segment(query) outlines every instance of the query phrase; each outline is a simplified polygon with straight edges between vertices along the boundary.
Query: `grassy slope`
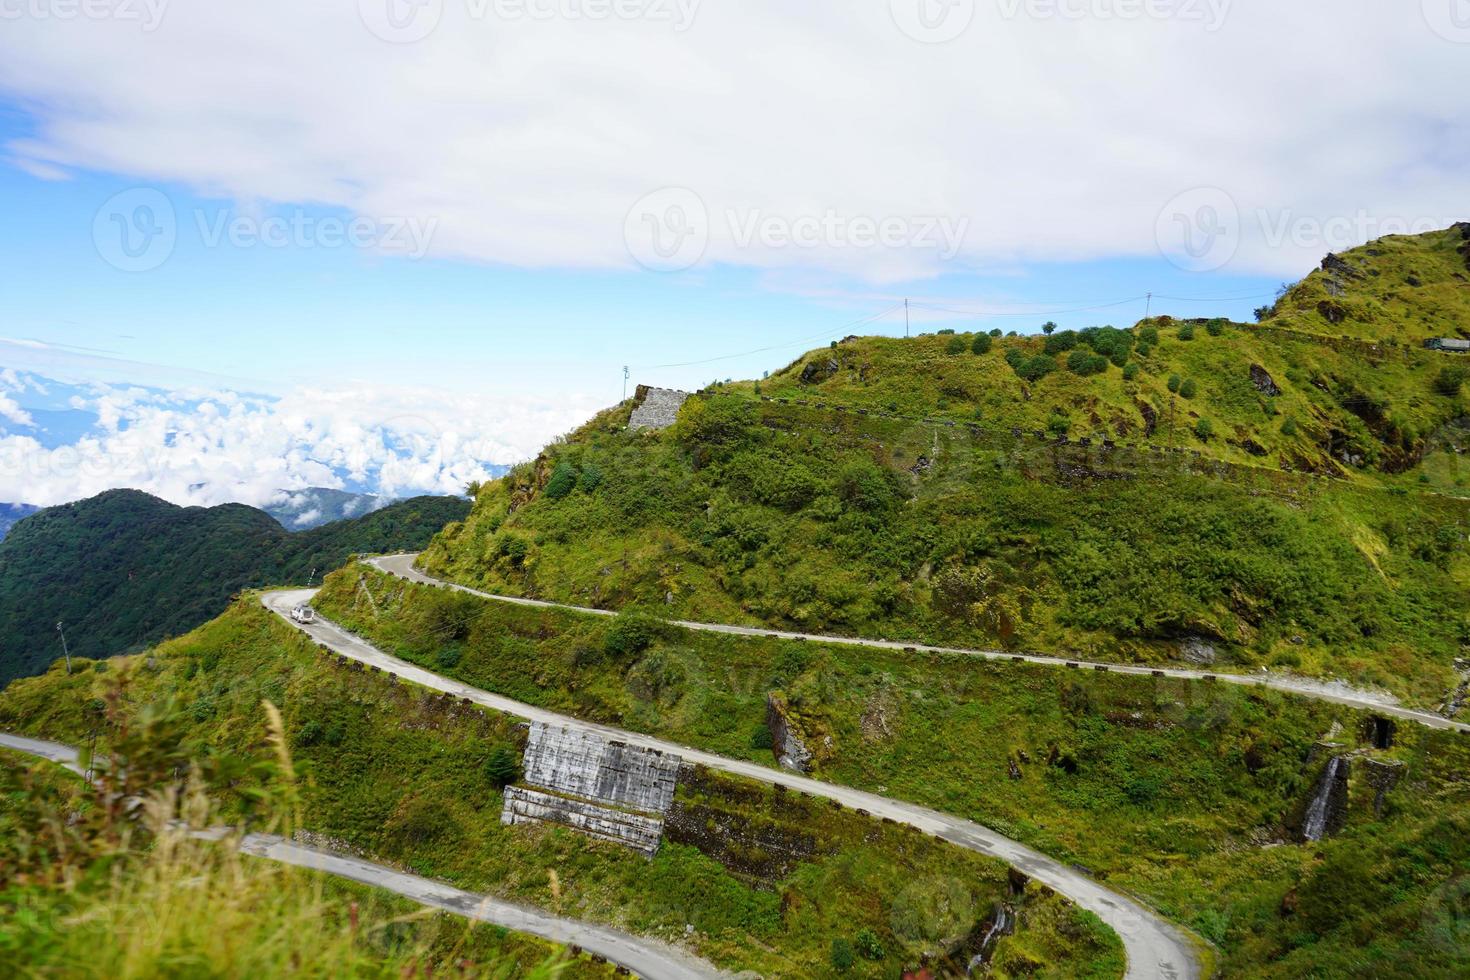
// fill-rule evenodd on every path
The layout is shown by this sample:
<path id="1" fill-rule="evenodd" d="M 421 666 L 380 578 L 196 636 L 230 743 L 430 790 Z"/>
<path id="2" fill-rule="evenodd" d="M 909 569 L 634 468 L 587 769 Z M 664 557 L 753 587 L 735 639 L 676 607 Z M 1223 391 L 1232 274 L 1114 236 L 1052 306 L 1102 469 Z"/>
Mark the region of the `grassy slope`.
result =
<path id="1" fill-rule="evenodd" d="M 448 526 L 426 553 L 429 568 L 462 581 L 512 593 L 609 606 L 660 602 L 676 613 L 740 622 L 1028 648 L 1148 661 L 1175 658 L 1180 641 L 1196 635 L 1216 641 L 1227 662 L 1249 670 L 1264 665 L 1385 685 L 1420 704 L 1438 704 L 1454 681 L 1452 663 L 1470 632 L 1462 612 L 1470 568 L 1464 543 L 1470 503 L 1450 496 L 1462 490 L 1458 427 L 1466 397 L 1438 393 L 1434 380 L 1454 356 L 1421 350 L 1415 329 L 1396 345 L 1330 344 L 1296 333 L 1303 325 L 1288 296 L 1268 328 L 1151 321 L 1134 330 L 1130 381 L 1116 364 L 1086 378 L 1065 368 L 1025 383 L 1007 361 L 1008 349 L 1038 355 L 1042 338 L 1000 338 L 987 353 L 972 353 L 970 337 L 858 338 L 809 354 L 764 382 L 726 385 L 690 401 L 675 428 L 655 435 L 626 432 L 628 406 L 606 412 L 532 463 L 481 490 L 469 520 Z M 1424 285 L 1382 315 L 1470 310 L 1456 273 L 1458 231 L 1382 243 L 1346 257 L 1355 263 L 1389 251 L 1417 269 Z M 1264 367 L 1282 393 L 1266 395 L 1252 382 L 1251 366 Z M 1192 398 L 1169 392 L 1175 378 L 1194 382 Z M 1063 428 L 1075 442 L 1059 449 L 1050 439 Z M 1103 438 L 1121 440 L 1125 449 L 1103 451 Z M 1213 423 L 1208 439 L 1197 432 L 1201 417 Z M 1343 474 L 1344 479 L 1314 479 L 1303 472 Z"/>
<path id="2" fill-rule="evenodd" d="M 9 860 L 0 863 L 0 960 L 38 976 L 153 978 L 190 964 L 194 975 L 253 977 L 285 974 L 343 977 L 462 976 L 462 963 L 502 980 L 588 980 L 613 976 L 611 967 L 568 957 L 564 949 L 538 939 L 427 910 L 407 900 L 343 880 L 227 852 L 223 845 L 176 839 L 117 848 L 95 863 L 74 864 L 76 855 L 58 855 L 18 876 L 6 872 L 36 863 L 25 843 L 45 833 L 45 800 L 52 799 L 71 809 L 90 806 L 77 777 L 57 766 L 0 749 L 0 853 Z M 546 967 L 564 959 L 559 972 Z"/>
<path id="3" fill-rule="evenodd" d="M 1470 738 L 1403 725 L 1390 752 L 1362 745 L 1363 712 L 1226 685 L 1190 684 L 698 633 L 669 628 L 648 649 L 628 657 L 607 654 L 607 635 L 617 624 L 600 618 L 507 606 L 402 582 L 361 567 L 333 574 L 318 603 L 332 617 L 406 658 L 508 696 L 770 765 L 771 753 L 762 737 L 767 692 L 785 692 L 813 746 L 831 736 L 832 748 L 819 751 L 819 776 L 980 820 L 1135 893 L 1222 945 L 1226 976 L 1449 976 L 1470 969 L 1470 946 L 1463 943 L 1462 877 L 1470 872 Z M 1356 753 L 1347 830 L 1319 845 L 1280 844 L 1325 764 L 1313 746 L 1337 725 L 1335 740 Z M 1404 774 L 1376 816 L 1368 760 L 1403 763 Z M 359 579 L 377 600 L 366 602 Z"/>
<path id="4" fill-rule="evenodd" d="M 137 491 L 113 491 L 91 499 L 43 511 L 21 522 L 0 544 L 0 621 L 7 625 L 0 637 L 0 683 L 44 669 L 61 652 L 55 624 L 64 621 L 72 654 L 94 658 L 139 650 L 170 635 L 180 635 L 220 613 L 239 589 L 280 582 L 305 582 L 313 570 L 320 574 L 341 564 L 349 554 L 418 547 L 448 522 L 463 516 L 468 506 L 456 498 L 422 498 L 401 502 L 363 517 L 292 534 L 263 512 L 236 504 L 213 508 L 181 508 Z"/>
<path id="5" fill-rule="evenodd" d="M 876 964 L 860 958 L 853 976 L 885 976 L 936 939 L 922 930 L 901 932 L 893 903 L 915 882 L 961 882 L 966 915 L 979 922 L 1007 889 L 1004 865 L 923 837 L 823 807 L 820 821 L 808 824 L 826 849 L 769 888 L 754 888 L 693 847 L 667 844 L 654 860 L 562 830 L 501 827 L 501 795 L 486 770 L 488 755 L 517 737 L 511 720 L 483 712 L 452 710 L 374 675 L 333 668 L 304 638 L 265 613 L 253 600 L 242 600 L 216 621 L 151 653 L 153 668 L 141 657 L 114 662 L 112 670 L 127 676 L 127 701 L 137 705 L 171 694 L 191 707 L 198 737 L 214 747 L 242 752 L 260 740 L 260 700 L 281 704 L 299 763 L 308 771 L 303 825 L 380 858 L 468 887 L 667 939 L 684 940 L 686 923 L 695 926 L 687 941 L 716 963 L 777 976 L 822 975 L 832 940 L 868 927 L 882 937 L 886 957 Z M 1033 890 L 1021 933 L 1003 944 L 1004 955 L 1053 976 L 1115 976 L 1121 969 L 1119 946 L 1095 920 Z M 80 742 L 99 726 L 90 706 L 109 675 L 88 669 L 69 677 L 59 670 L 13 683 L 0 698 L 0 728 Z"/>

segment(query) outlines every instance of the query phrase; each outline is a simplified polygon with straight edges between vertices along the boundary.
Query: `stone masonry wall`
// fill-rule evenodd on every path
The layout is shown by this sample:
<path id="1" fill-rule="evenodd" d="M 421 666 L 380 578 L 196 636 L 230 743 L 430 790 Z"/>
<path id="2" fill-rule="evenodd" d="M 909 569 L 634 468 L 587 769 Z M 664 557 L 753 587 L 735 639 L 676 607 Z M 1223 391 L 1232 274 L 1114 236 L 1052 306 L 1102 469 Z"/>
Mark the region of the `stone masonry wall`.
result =
<path id="1" fill-rule="evenodd" d="M 634 430 L 661 430 L 673 425 L 683 404 L 689 397 L 688 393 L 676 390 L 639 386 L 637 393 L 639 403 L 633 412 L 628 427 Z"/>
<path id="2" fill-rule="evenodd" d="M 501 823 L 551 822 L 571 827 L 591 836 L 620 843 L 651 855 L 656 852 L 663 835 L 664 817 L 672 804 L 680 772 L 680 760 L 657 751 L 638 748 L 591 733 L 532 723 L 523 760 L 524 785 L 506 789 Z"/>

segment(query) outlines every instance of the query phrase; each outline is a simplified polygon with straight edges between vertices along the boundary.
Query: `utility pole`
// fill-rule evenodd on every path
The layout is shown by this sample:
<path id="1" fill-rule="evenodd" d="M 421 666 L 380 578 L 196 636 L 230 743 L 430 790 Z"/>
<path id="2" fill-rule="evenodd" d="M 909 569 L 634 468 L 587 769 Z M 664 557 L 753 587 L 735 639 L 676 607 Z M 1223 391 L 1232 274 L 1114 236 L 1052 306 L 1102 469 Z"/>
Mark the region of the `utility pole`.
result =
<path id="1" fill-rule="evenodd" d="M 63 623 L 59 621 L 56 625 L 56 629 L 61 637 L 66 665 L 67 673 L 71 674 L 71 667 L 69 655 L 69 651 L 67 645 L 64 632 Z"/>
<path id="2" fill-rule="evenodd" d="M 627 386 L 630 375 L 630 371 L 629 367 L 625 365 L 623 368 L 623 400 L 626 401 L 627 393 Z"/>
<path id="3" fill-rule="evenodd" d="M 905 314 L 905 336 L 907 339 L 910 335 L 910 325 L 909 302 L 907 297 L 904 304 Z"/>
<path id="4" fill-rule="evenodd" d="M 1151 314 L 1151 304 L 1152 294 L 1151 292 L 1147 294 L 1147 300 L 1145 320 L 1149 319 Z"/>

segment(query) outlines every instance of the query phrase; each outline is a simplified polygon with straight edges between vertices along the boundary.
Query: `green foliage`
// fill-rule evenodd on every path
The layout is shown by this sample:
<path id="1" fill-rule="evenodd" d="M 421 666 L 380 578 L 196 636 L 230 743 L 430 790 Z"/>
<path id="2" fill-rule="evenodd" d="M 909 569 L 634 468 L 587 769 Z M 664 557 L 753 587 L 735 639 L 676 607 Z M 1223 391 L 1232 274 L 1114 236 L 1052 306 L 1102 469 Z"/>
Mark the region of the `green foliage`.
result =
<path id="1" fill-rule="evenodd" d="M 607 633 L 603 647 L 604 653 L 609 657 L 625 659 L 644 651 L 666 630 L 666 623 L 642 611 L 634 610 L 620 613 Z"/>
<path id="2" fill-rule="evenodd" d="M 831 941 L 829 960 L 830 964 L 835 971 L 841 974 L 849 972 L 855 964 L 856 960 L 852 943 L 844 938 L 836 938 Z"/>
<path id="3" fill-rule="evenodd" d="M 1192 399 L 1196 397 L 1198 390 L 1197 383 L 1191 378 L 1184 380 L 1178 389 L 1178 394 L 1185 399 Z"/>
<path id="4" fill-rule="evenodd" d="M 419 550 L 444 526 L 469 515 L 469 503 L 452 497 L 422 497 L 397 503 L 367 515 L 292 534 L 262 511 L 236 504 L 212 508 L 181 508 L 137 491 L 120 490 L 40 512 L 17 524 L 0 546 L 0 683 L 38 672 L 62 654 L 55 623 L 63 621 L 73 657 L 98 658 L 138 650 L 167 636 L 181 634 L 220 613 L 239 590 L 270 584 L 306 584 L 313 570 L 319 575 L 343 563 L 350 554 Z"/>
<path id="5" fill-rule="evenodd" d="M 858 932 L 854 939 L 853 944 L 858 954 L 867 959 L 874 961 L 881 961 L 885 956 L 885 949 L 876 932 L 869 928 L 864 928 Z"/>
<path id="6" fill-rule="evenodd" d="M 1124 381 L 1132 381 L 1136 380 L 1140 372 L 1140 368 L 1137 362 L 1130 362 L 1124 367 L 1123 374 Z"/>
<path id="7" fill-rule="evenodd" d="M 556 465 L 548 481 L 544 492 L 547 498 L 554 500 L 560 500 L 566 497 L 576 488 L 579 475 L 576 467 L 566 460 L 561 460 Z"/>
<path id="8" fill-rule="evenodd" d="M 1208 442 L 1213 437 L 1214 433 L 1213 423 L 1207 418 L 1202 417 L 1195 423 L 1195 435 L 1202 441 Z"/>
<path id="9" fill-rule="evenodd" d="M 1055 333 L 1059 326 L 1053 321 L 1049 321 L 1043 325 L 1042 330 L 1045 335 L 1050 336 Z"/>
<path id="10" fill-rule="evenodd" d="M 1448 397 L 1458 397 L 1467 377 L 1467 369 L 1458 365 L 1442 368 L 1434 380 L 1433 386 L 1436 393 Z"/>
<path id="11" fill-rule="evenodd" d="M 1077 347 L 1079 340 L 1077 332 L 1072 330 L 1068 330 L 1048 335 L 1045 340 L 1043 349 L 1045 354 L 1053 356 L 1073 350 Z"/>
<path id="12" fill-rule="evenodd" d="M 1227 321 L 1220 319 L 1212 319 L 1207 322 L 1206 327 L 1207 333 L 1212 337 L 1218 337 L 1223 334 Z"/>
<path id="13" fill-rule="evenodd" d="M 978 355 L 983 355 L 989 353 L 992 348 L 993 340 L 990 334 L 982 333 L 977 333 L 974 337 L 971 344 L 971 353 Z"/>
<path id="14" fill-rule="evenodd" d="M 946 354 L 950 356 L 956 356 L 965 353 L 969 345 L 962 336 L 952 336 L 945 346 Z"/>
<path id="15" fill-rule="evenodd" d="M 486 761 L 486 774 L 492 785 L 502 788 L 517 781 L 521 775 L 520 755 L 511 747 L 504 744 L 492 750 Z"/>
<path id="16" fill-rule="evenodd" d="M 1108 360 L 1100 355 L 1079 349 L 1072 352 L 1069 356 L 1067 362 L 1068 369 L 1079 376 L 1088 376 L 1100 374 L 1106 371 L 1108 364 Z"/>
<path id="17" fill-rule="evenodd" d="M 1036 382 L 1057 370 L 1057 363 L 1053 357 L 1042 354 L 1024 358 L 1015 363 L 1013 367 L 1017 375 L 1025 381 Z"/>
<path id="18" fill-rule="evenodd" d="M 582 469 L 578 484 L 578 488 L 585 493 L 592 493 L 602 484 L 603 476 L 601 469 L 594 464 L 589 464 Z"/>
<path id="19" fill-rule="evenodd" d="M 1295 419 L 1291 417 L 1287 417 L 1283 422 L 1280 428 L 1282 435 L 1289 438 L 1295 436 L 1298 431 L 1298 425 Z"/>
<path id="20" fill-rule="evenodd" d="M 1170 392 L 1177 393 L 1182 385 L 1182 378 L 1177 374 L 1171 374 L 1167 383 L 1167 387 Z"/>
<path id="21" fill-rule="evenodd" d="M 1138 333 L 1138 337 L 1140 344 L 1145 344 L 1151 347 L 1156 347 L 1159 342 L 1159 332 L 1155 326 L 1150 325 L 1140 329 Z"/>
<path id="22" fill-rule="evenodd" d="M 1195 326 L 1191 323 L 1184 323 L 1179 329 L 1177 335 L 1179 340 L 1184 341 L 1192 341 L 1195 337 Z"/>

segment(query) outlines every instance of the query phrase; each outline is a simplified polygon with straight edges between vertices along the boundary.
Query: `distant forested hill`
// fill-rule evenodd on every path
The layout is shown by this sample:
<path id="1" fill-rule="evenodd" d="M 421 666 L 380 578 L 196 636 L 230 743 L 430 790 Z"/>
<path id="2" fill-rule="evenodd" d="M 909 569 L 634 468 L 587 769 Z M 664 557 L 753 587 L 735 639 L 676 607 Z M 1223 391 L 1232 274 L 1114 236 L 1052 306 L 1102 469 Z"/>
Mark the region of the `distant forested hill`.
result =
<path id="1" fill-rule="evenodd" d="M 0 683 L 41 671 L 63 653 L 55 624 L 63 621 L 72 654 L 96 658 L 142 649 L 167 636 L 181 634 L 218 615 L 240 589 L 273 584 L 305 584 L 313 569 L 320 575 L 342 564 L 349 554 L 421 548 L 444 524 L 464 518 L 469 504 L 453 497 L 422 497 L 400 502 L 362 517 L 292 534 L 263 511 L 241 505 L 185 509 L 137 491 L 119 489 L 79 502 L 43 510 L 16 525 L 0 546 Z"/>
<path id="2" fill-rule="evenodd" d="M 7 503 L 0 503 L 0 539 L 4 538 L 12 527 L 21 520 L 36 512 L 39 508 L 27 504 Z"/>

